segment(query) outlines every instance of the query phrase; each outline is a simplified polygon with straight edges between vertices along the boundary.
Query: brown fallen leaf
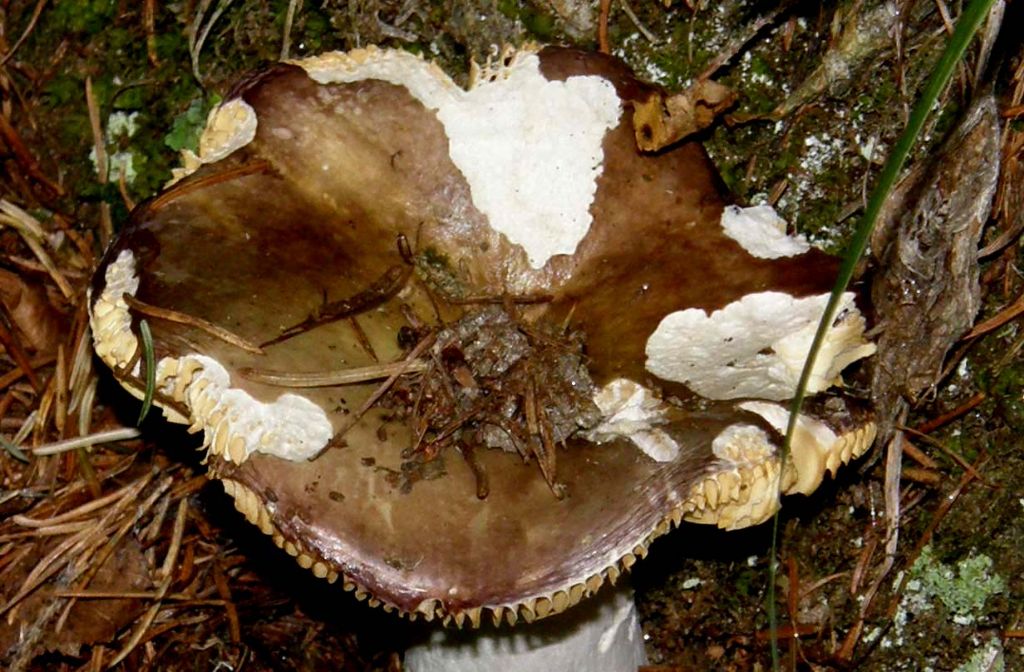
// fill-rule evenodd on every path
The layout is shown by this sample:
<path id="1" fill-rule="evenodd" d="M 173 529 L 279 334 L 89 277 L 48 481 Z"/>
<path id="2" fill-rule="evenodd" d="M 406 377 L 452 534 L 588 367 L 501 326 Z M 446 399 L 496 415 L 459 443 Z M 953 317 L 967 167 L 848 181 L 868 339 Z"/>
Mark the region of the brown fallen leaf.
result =
<path id="1" fill-rule="evenodd" d="M 642 151 L 657 151 L 682 140 L 710 126 L 716 118 L 735 103 L 737 96 L 731 89 L 712 80 L 698 80 L 685 91 L 672 95 L 655 93 L 642 102 L 634 103 L 633 122 L 637 145 Z"/>
<path id="2" fill-rule="evenodd" d="M 63 315 L 55 308 L 48 298 L 45 290 L 42 286 L 4 269 L 0 269 L 0 300 L 21 336 L 21 343 L 38 354 L 45 355 L 54 353 L 60 341 L 64 325 Z"/>
<path id="3" fill-rule="evenodd" d="M 58 651 L 66 655 L 77 656 L 83 646 L 112 642 L 119 631 L 133 621 L 144 610 L 144 602 L 134 597 L 126 597 L 153 588 L 147 573 L 147 565 L 140 543 L 132 537 L 124 540 L 102 564 L 86 591 L 104 595 L 126 594 L 125 598 L 111 597 L 77 600 L 60 631 L 53 626 L 67 604 L 67 599 L 49 595 L 46 588 L 41 589 L 23 602 L 10 618 L 0 619 L 0 660 L 26 640 L 34 641 L 38 651 Z M 6 588 L 3 592 L 6 598 L 15 591 L 35 565 L 27 560 L 5 577 Z"/>

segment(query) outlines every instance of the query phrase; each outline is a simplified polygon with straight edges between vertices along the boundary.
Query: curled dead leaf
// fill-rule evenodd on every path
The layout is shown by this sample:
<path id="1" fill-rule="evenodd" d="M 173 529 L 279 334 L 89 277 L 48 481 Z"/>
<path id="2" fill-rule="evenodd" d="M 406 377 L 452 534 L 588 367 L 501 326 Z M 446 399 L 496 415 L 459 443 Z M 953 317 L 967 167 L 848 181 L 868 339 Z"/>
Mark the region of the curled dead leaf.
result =
<path id="1" fill-rule="evenodd" d="M 63 318 L 61 314 L 50 301 L 44 288 L 12 272 L 0 269 L 0 300 L 20 334 L 25 345 L 39 354 L 51 354 L 56 351 L 61 335 Z"/>
<path id="2" fill-rule="evenodd" d="M 633 123 L 637 146 L 644 151 L 657 151 L 682 140 L 710 126 L 716 118 L 735 103 L 738 95 L 727 87 L 712 80 L 699 80 L 683 92 L 672 95 L 656 92 L 642 102 L 634 103 Z"/>

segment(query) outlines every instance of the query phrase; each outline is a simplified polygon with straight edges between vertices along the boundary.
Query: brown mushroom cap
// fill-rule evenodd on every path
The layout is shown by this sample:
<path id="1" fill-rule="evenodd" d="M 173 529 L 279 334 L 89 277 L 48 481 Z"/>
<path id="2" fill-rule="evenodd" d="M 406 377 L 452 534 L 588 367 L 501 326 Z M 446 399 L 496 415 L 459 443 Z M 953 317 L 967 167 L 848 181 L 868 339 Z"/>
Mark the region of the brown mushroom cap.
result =
<path id="1" fill-rule="evenodd" d="M 157 365 L 157 402 L 171 418 L 203 432 L 211 469 L 248 519 L 316 574 L 403 613 L 462 622 L 534 620 L 574 604 L 644 556 L 651 540 L 685 519 L 733 528 L 762 522 L 778 508 L 778 491 L 811 492 L 828 472 L 867 449 L 875 432 L 866 409 L 838 394 L 812 401 L 801 419 L 791 457 L 784 465 L 777 452 L 788 414 L 777 393 L 699 394 L 700 383 L 681 367 L 715 358 L 719 343 L 701 340 L 748 306 L 780 299 L 806 308 L 806 320 L 780 327 L 785 334 L 805 332 L 832 283 L 836 262 L 816 250 L 765 256 L 721 226 L 725 193 L 700 145 L 688 143 L 654 155 L 637 151 L 630 108 L 656 93 L 612 58 L 562 49 L 520 52 L 478 75 L 479 98 L 541 105 L 556 130 L 596 146 L 599 166 L 567 163 L 560 170 L 581 170 L 594 181 L 591 195 L 565 194 L 590 206 L 565 218 L 586 224 L 573 251 L 548 253 L 510 239 L 548 236 L 544 229 L 500 233 L 478 203 L 487 170 L 452 159 L 462 139 L 455 124 L 468 97 L 439 71 L 407 54 L 372 49 L 278 66 L 244 83 L 211 118 L 200 155 L 191 159 L 191 173 L 137 210 L 102 262 L 93 288 L 92 317 L 97 351 L 126 387 L 141 396 L 140 347 L 134 323 L 144 317 L 152 328 Z M 642 399 L 649 420 L 637 420 L 637 404 L 620 400 L 605 409 L 604 424 L 558 451 L 558 476 L 569 496 L 557 501 L 533 465 L 495 449 L 476 452 L 491 481 L 487 499 L 476 498 L 476 477 L 460 458 L 442 454 L 436 476 L 401 488 L 402 454 L 414 441 L 408 426 L 379 404 L 350 422 L 380 383 L 287 390 L 242 375 L 246 369 L 317 372 L 403 359 L 397 337 L 410 312 L 429 324 L 437 309 L 452 320 L 471 309 L 447 299 L 461 295 L 546 294 L 553 300 L 523 309 L 526 319 L 560 324 L 567 319 L 585 334 L 590 373 L 606 393 Z M 863 323 L 851 302 L 837 324 L 819 390 L 829 386 L 846 363 L 871 352 L 862 338 Z M 772 389 L 785 357 L 802 361 L 803 353 L 766 352 L 775 345 L 738 332 L 747 360 L 721 362 L 722 367 L 747 366 Z M 348 299 L 368 309 L 256 352 L 254 346 L 315 315 L 325 300 Z M 564 92 L 600 109 L 613 91 L 614 120 L 588 141 L 607 106 L 578 121 L 557 118 Z M 385 291 L 386 280 L 405 264 L 396 244 L 402 236 L 414 246 L 416 279 Z M 531 146 L 522 146 L 498 160 L 543 181 L 548 164 L 530 165 Z M 707 318 L 696 334 L 672 332 L 672 316 Z M 646 441 L 672 448 L 659 462 L 636 448 Z M 524 230 L 547 215 L 523 209 Z M 332 435 L 344 430 L 343 441 L 319 454 Z M 522 78 L 530 94 L 509 94 Z M 551 235 L 565 245 L 560 218 Z M 494 110 L 496 125 L 510 116 Z"/>

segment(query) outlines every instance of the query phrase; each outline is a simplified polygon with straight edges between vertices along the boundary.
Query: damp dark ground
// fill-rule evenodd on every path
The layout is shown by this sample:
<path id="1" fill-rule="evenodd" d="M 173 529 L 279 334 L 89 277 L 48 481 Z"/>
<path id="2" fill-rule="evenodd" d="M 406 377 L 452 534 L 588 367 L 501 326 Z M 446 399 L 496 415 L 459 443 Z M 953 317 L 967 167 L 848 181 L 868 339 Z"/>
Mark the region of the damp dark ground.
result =
<path id="1" fill-rule="evenodd" d="M 984 305 L 979 322 L 999 315 L 1012 318 L 953 348 L 948 373 L 912 410 L 905 424 L 913 429 L 900 480 L 899 545 L 887 564 L 883 447 L 874 450 L 810 497 L 788 498 L 780 518 L 776 601 L 781 670 L 1024 670 L 1024 363 L 1019 355 L 1024 336 L 1016 319 L 1024 292 L 1019 236 L 1024 134 L 1024 53 L 1012 27 L 1024 23 L 1020 5 L 1011 4 L 988 69 L 976 67 L 983 48 L 976 43 L 928 126 L 914 161 L 934 151 L 974 94 L 992 85 L 1002 112 L 1004 171 L 999 203 L 984 239 L 995 249 L 981 260 Z M 0 113 L 5 118 L 0 195 L 47 221 L 60 215 L 67 229 L 96 245 L 107 217 L 115 231 L 133 203 L 150 196 L 168 179 L 179 150 L 194 147 L 207 111 L 242 73 L 280 58 L 285 44 L 291 57 L 377 43 L 430 56 L 463 82 L 471 59 L 483 61 L 502 44 L 557 43 L 598 48 L 600 4 L 573 0 L 354 0 L 350 3 L 255 0 L 41 0 L 0 2 Z M 607 17 L 609 47 L 642 75 L 672 89 L 684 88 L 721 56 L 728 56 L 713 75 L 741 96 L 729 119 L 706 131 L 704 140 L 723 177 L 741 203 L 773 202 L 794 228 L 832 252 L 841 252 L 863 209 L 864 200 L 960 10 L 958 3 L 849 1 L 834 3 L 614 1 Z M 162 631 L 150 630 L 123 669 L 398 670 L 402 646 L 419 631 L 338 591 L 326 591 L 234 513 L 218 487 L 195 487 L 186 529 L 220 570 L 196 574 L 234 607 L 177 612 Z M 768 580 L 771 523 L 732 533 L 688 525 L 657 542 L 633 575 L 653 670 L 770 670 Z M 152 420 L 145 425 L 147 441 L 133 444 L 148 465 L 182 464 L 177 479 L 200 473 L 185 435 Z M 98 647 L 86 645 L 71 653 L 50 653 L 27 664 L 30 669 L 90 669 Z M 97 415 L 130 423 L 135 403 L 101 379 Z M 0 268 L 36 275 L 13 231 L 0 228 Z M 86 82 L 113 172 L 107 183 L 98 181 Z M 30 392 L 2 406 L 8 439 L 31 408 Z M 87 277 L 89 260 L 85 253 L 69 266 L 70 277 Z M 21 466 L 4 452 L 8 484 Z M 0 559 L 18 549 L 6 540 Z M 0 375 L 18 366 L 5 357 Z M 59 309 L 73 315 L 75 304 L 66 300 Z"/>

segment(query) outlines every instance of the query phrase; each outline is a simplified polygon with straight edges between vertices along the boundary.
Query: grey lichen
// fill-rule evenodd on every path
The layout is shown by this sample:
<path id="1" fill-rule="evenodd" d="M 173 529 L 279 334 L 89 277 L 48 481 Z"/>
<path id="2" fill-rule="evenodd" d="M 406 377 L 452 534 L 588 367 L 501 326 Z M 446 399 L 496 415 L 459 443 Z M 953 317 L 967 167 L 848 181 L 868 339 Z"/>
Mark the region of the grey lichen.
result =
<path id="1" fill-rule="evenodd" d="M 972 554 L 951 566 L 936 559 L 931 546 L 926 546 L 911 569 L 911 579 L 907 585 L 910 611 L 916 611 L 915 607 L 927 607 L 932 600 L 937 599 L 947 608 L 955 623 L 962 625 L 972 624 L 983 614 L 986 601 L 993 595 L 1005 592 L 1006 584 L 1003 578 L 992 573 L 992 560 L 989 556 Z"/>
<path id="2" fill-rule="evenodd" d="M 956 668 L 955 672 L 1004 672 L 1005 664 L 1002 642 L 997 638 L 992 638 L 979 648 L 963 663 Z"/>

